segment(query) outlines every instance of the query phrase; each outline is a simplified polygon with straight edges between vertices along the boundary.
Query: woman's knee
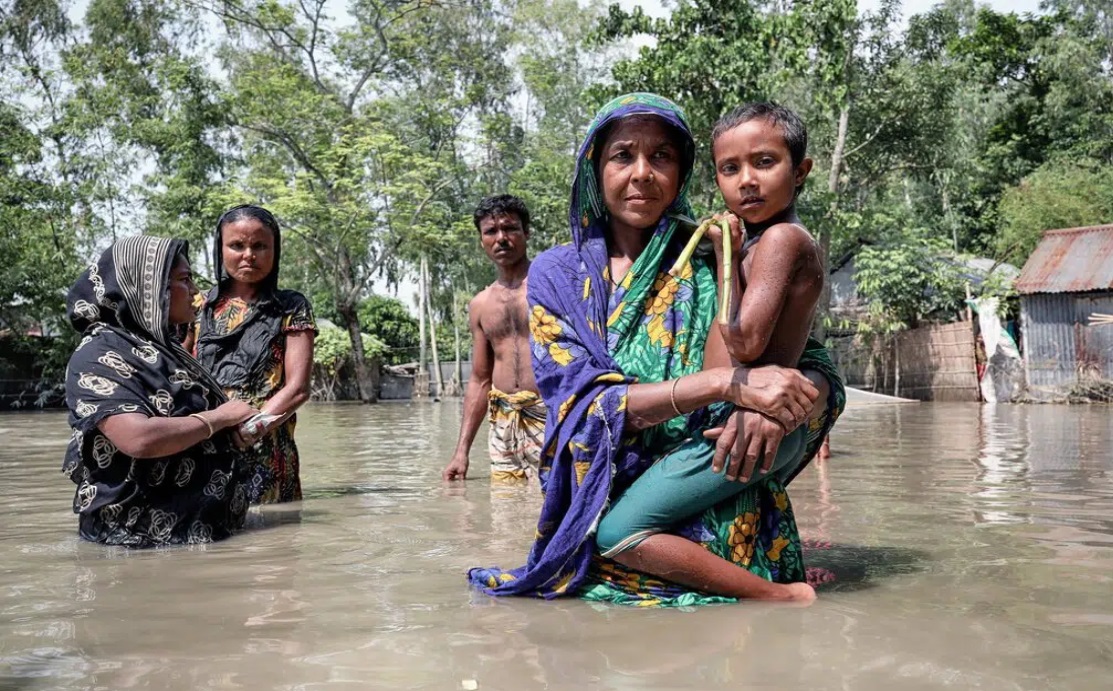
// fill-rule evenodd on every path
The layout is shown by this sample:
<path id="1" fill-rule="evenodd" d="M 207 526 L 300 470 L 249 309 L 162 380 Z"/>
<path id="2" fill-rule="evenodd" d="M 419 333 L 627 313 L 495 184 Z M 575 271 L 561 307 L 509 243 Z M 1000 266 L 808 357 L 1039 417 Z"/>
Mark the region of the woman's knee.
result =
<path id="1" fill-rule="evenodd" d="M 597 550 L 601 553 L 609 552 L 635 531 L 632 527 L 623 521 L 613 517 L 613 513 L 607 512 L 601 521 L 598 527 L 596 535 L 596 542 Z"/>
<path id="2" fill-rule="evenodd" d="M 597 551 L 602 555 L 609 558 L 613 558 L 619 554 L 636 546 L 651 535 L 661 531 L 664 527 L 634 521 L 617 514 L 608 513 L 603 517 L 596 534 L 596 543 Z"/>

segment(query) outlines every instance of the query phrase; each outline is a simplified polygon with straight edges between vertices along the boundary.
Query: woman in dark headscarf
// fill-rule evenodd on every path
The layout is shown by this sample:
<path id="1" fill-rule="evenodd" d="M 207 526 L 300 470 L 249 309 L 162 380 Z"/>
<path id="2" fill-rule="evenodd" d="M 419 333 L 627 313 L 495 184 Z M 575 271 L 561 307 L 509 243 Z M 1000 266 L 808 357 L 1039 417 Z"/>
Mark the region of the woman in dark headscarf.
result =
<path id="1" fill-rule="evenodd" d="M 91 541 L 133 547 L 209 542 L 225 538 L 242 527 L 248 504 L 242 477 L 242 453 L 234 448 L 227 430 L 259 412 L 244 402 L 227 400 L 219 386 L 174 337 L 177 328 L 194 320 L 193 301 L 196 292 L 187 256 L 186 241 L 140 236 L 119 240 L 82 274 L 69 292 L 67 303 L 71 324 L 84 335 L 68 364 L 66 391 L 72 434 L 62 469 L 77 485 L 73 508 L 79 515 L 80 537 Z"/>
<path id="2" fill-rule="evenodd" d="M 259 408 L 267 417 L 238 432 L 242 446 L 259 445 L 258 461 L 249 472 L 249 495 L 251 504 L 297 501 L 301 499 L 300 464 L 294 437 L 296 409 L 309 399 L 314 340 L 317 330 L 309 302 L 300 292 L 277 289 L 281 243 L 279 226 L 272 213 L 258 206 L 244 205 L 232 208 L 218 219 L 213 251 L 216 283 L 204 300 L 197 331 L 195 353 L 199 361 L 210 371 L 229 397 L 241 399 Z"/>
<path id="3" fill-rule="evenodd" d="M 807 584 L 795 520 L 784 485 L 808 462 L 843 406 L 842 383 L 821 344 L 810 342 L 795 371 L 776 367 L 731 367 L 715 320 L 717 293 L 715 270 L 709 260 L 699 256 L 674 277 L 669 272 L 685 243 L 679 219 L 692 216 L 687 196 L 696 147 L 683 113 L 674 103 L 654 94 L 637 93 L 615 99 L 598 113 L 579 152 L 570 213 L 572 243 L 545 251 L 531 264 L 528 289 L 533 368 L 549 413 L 540 473 L 545 499 L 527 564 L 519 569 L 472 568 L 469 579 L 489 594 L 555 597 L 574 594 L 590 599 L 644 605 L 691 605 L 747 598 L 806 600 L 815 595 Z M 721 445 L 738 433 L 736 408 L 760 411 L 783 424 L 787 433 L 770 473 L 737 484 L 712 470 L 717 443 L 704 437 L 722 435 Z"/>

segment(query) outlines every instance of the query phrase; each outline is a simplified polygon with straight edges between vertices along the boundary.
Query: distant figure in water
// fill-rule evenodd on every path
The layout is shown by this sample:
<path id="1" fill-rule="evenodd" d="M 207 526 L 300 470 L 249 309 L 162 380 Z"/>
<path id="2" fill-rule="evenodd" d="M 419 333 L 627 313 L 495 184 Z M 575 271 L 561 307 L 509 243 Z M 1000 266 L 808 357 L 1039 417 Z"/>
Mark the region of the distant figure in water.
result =
<path id="1" fill-rule="evenodd" d="M 492 481 L 524 481 L 537 474 L 545 427 L 547 410 L 539 395 L 530 361 L 529 322 L 526 298 L 527 278 L 530 262 L 527 256 L 530 216 L 522 199 L 509 195 L 498 195 L 484 199 L 475 210 L 473 218 L 483 248 L 498 270 L 498 279 L 473 298 L 469 305 L 469 325 L 473 339 L 472 370 L 465 394 L 463 418 L 458 441 L 453 457 L 441 474 L 445 481 L 466 480 L 469 464 L 469 453 L 485 413 L 490 419 L 489 449 Z"/>
<path id="2" fill-rule="evenodd" d="M 226 211 L 217 222 L 213 248 L 213 264 L 217 273 L 215 285 L 204 298 L 196 331 L 194 349 L 197 359 L 210 371 L 229 397 L 244 400 L 267 415 L 234 433 L 238 444 L 245 448 L 258 446 L 257 462 L 249 469 L 248 486 L 251 504 L 299 501 L 302 497 L 299 455 L 294 441 L 295 411 L 309 399 L 314 338 L 318 334 L 309 301 L 299 292 L 278 289 L 281 240 L 278 222 L 268 210 L 252 205 L 241 205 Z"/>

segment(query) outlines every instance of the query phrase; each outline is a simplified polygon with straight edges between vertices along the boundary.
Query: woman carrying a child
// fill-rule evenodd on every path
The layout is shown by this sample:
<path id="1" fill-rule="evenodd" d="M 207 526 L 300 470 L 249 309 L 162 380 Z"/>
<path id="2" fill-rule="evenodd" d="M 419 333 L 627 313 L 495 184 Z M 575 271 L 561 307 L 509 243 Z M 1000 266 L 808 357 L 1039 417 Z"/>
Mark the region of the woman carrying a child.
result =
<path id="1" fill-rule="evenodd" d="M 745 598 L 809 601 L 815 593 L 806 583 L 797 528 L 784 485 L 811 457 L 842 406 L 842 385 L 823 348 L 810 342 L 796 370 L 774 366 L 732 367 L 716 320 L 716 274 L 709 259 L 697 256 L 674 278 L 668 274 L 687 238 L 677 218 L 692 215 L 686 195 L 695 157 L 695 145 L 684 116 L 675 104 L 654 94 L 632 94 L 613 100 L 598 113 L 579 152 L 571 202 L 572 243 L 543 252 L 530 267 L 529 287 L 533 363 L 540 391 L 549 409 L 541 471 L 545 499 L 527 566 L 511 571 L 483 568 L 471 570 L 470 580 L 489 594 L 554 597 L 575 594 L 589 599 L 647 605 L 689 605 Z M 746 409 L 766 414 L 787 430 L 770 472 L 736 483 L 739 449 L 747 448 L 737 411 Z M 727 477 L 711 469 L 717 446 L 733 453 Z"/>

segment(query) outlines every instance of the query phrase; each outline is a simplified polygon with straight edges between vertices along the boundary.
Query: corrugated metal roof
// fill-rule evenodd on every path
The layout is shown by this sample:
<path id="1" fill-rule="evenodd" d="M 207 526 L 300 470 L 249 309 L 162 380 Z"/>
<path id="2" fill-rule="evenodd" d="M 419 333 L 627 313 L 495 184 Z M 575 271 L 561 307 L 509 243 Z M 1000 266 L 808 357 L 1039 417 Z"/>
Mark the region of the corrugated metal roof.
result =
<path id="1" fill-rule="evenodd" d="M 1079 292 L 1105 290 L 1113 290 L 1113 225 L 1099 226 L 1046 231 L 1034 252 L 1026 262 L 1016 283 L 1016 289 L 1021 294 Z"/>

